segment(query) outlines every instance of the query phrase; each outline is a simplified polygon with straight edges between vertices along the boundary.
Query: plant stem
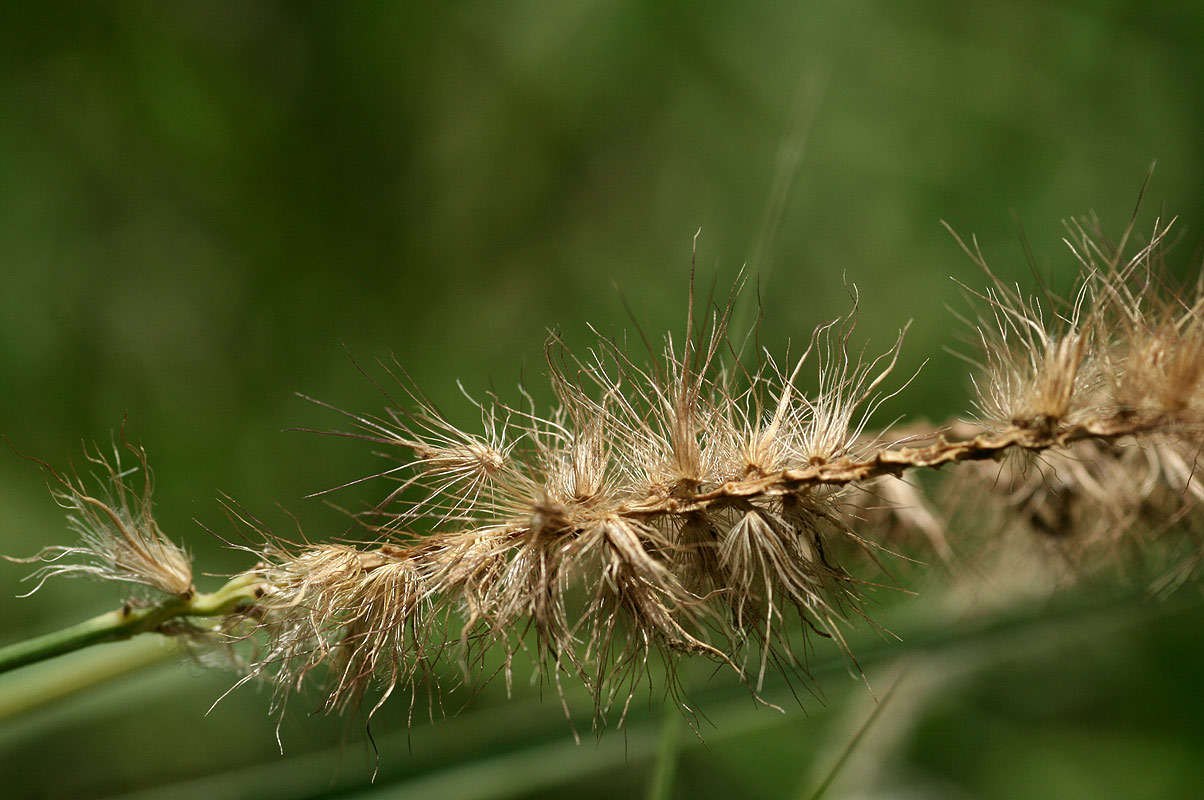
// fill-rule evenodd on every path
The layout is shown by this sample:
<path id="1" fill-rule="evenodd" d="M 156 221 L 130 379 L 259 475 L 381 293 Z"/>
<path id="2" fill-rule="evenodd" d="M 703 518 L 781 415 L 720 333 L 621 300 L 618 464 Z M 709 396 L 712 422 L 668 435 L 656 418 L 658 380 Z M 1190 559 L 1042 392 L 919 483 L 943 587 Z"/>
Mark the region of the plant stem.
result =
<path id="1" fill-rule="evenodd" d="M 0 676 L 0 752 L 4 749 L 7 737 L 14 736 L 15 725 L 5 725 L 6 720 L 13 719 L 99 685 L 112 682 L 165 661 L 178 659 L 182 652 L 175 637 L 159 636 L 144 636 L 123 642 L 117 642 L 105 647 L 88 648 L 38 664 L 37 669 L 15 670 Z"/>
<path id="2" fill-rule="evenodd" d="M 653 772 L 646 797 L 650 800 L 668 800 L 672 796 L 680 752 L 683 715 L 680 709 L 673 703 L 666 703 L 661 724 L 656 759 L 653 766 Z"/>
<path id="3" fill-rule="evenodd" d="M 895 679 L 886 693 L 875 705 L 872 711 L 843 750 L 835 763 L 830 769 L 824 779 L 810 796 L 810 800 L 820 800 L 831 786 L 845 764 L 870 728 L 880 716 L 906 675 L 906 666 Z"/>
<path id="4" fill-rule="evenodd" d="M 173 596 L 152 605 L 141 607 L 125 606 L 51 633 L 35 637 L 0 648 L 0 673 L 100 643 L 123 640 L 146 632 L 160 632 L 164 623 L 177 618 L 226 616 L 252 604 L 261 580 L 253 573 L 244 573 L 233 578 L 214 593 L 195 593 L 188 598 Z"/>

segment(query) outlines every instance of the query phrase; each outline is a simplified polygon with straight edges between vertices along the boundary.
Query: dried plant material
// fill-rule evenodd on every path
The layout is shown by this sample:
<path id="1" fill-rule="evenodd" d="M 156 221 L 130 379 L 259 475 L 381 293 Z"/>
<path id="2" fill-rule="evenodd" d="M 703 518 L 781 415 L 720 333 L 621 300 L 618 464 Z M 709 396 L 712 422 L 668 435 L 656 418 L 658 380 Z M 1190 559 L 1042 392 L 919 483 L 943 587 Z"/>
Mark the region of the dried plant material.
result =
<path id="1" fill-rule="evenodd" d="M 1072 312 L 1058 318 L 1057 334 L 1049 333 L 1035 300 L 999 300 L 1000 294 L 984 295 L 995 314 L 996 328 L 978 327 L 984 347 L 979 403 L 985 422 L 1002 437 L 1014 437 L 1021 446 L 999 465 L 985 463 L 964 468 L 952 482 L 946 506 L 953 508 L 958 494 L 976 497 L 971 514 L 981 517 L 995 503 L 993 531 L 1018 528 L 1040 536 L 1066 566 L 1070 577 L 1103 561 L 1119 566 L 1163 532 L 1171 520 L 1181 531 L 1203 497 L 1197 470 L 1204 430 L 1204 287 L 1199 282 L 1189 291 L 1174 290 L 1161 263 L 1163 247 L 1173 222 L 1156 221 L 1147 242 L 1128 248 L 1135 237 L 1132 222 L 1118 244 L 1107 241 L 1094 218 L 1067 222 L 1067 244 L 1083 270 L 1073 302 L 1049 301 Z M 977 248 L 962 244 L 989 274 Z M 1016 332 L 1039 331 L 1026 337 Z"/>
<path id="2" fill-rule="evenodd" d="M 29 577 L 38 582 L 30 594 L 40 588 L 48 578 L 60 575 L 75 575 L 135 584 L 166 594 L 188 599 L 193 593 L 191 558 L 161 531 L 153 515 L 152 480 L 143 448 L 123 441 L 120 449 L 116 444 L 109 458 L 98 449 L 85 453 L 86 461 L 96 469 L 92 477 L 95 490 L 79 475 L 63 475 L 42 464 L 49 478 L 54 499 L 66 511 L 69 525 L 79 538 L 78 545 L 47 547 L 31 560 L 47 562 Z M 126 470 L 121 461 L 121 448 L 135 455 L 136 465 Z M 127 481 L 137 478 L 137 488 Z"/>
<path id="3" fill-rule="evenodd" d="M 750 364 L 728 331 L 733 300 L 696 309 L 692 286 L 684 331 L 665 337 L 645 362 L 607 335 L 575 354 L 553 333 L 545 349 L 553 403 L 544 411 L 521 389 L 518 403 L 464 393 L 481 418 L 480 431 L 463 430 L 441 413 L 394 361 L 383 366 L 397 390 L 380 416 L 343 413 L 352 429 L 327 433 L 382 446 L 395 463 L 346 485 L 374 480 L 388 484 L 381 500 L 355 518 L 368 531 L 364 542 L 290 544 L 268 534 L 248 548 L 260 563 L 227 595 L 238 605 L 221 632 L 258 641 L 243 678 L 274 682 L 279 709 L 293 691 L 318 683 L 329 712 L 367 703 L 372 714 L 391 696 L 408 694 L 411 714 L 423 695 L 433 715 L 447 676 L 473 688 L 500 674 L 510 686 L 522 654 L 568 708 L 565 681 L 578 681 L 592 696 L 596 727 L 625 719 L 631 700 L 664 667 L 666 696 L 688 709 L 676 676 L 680 658 L 695 654 L 733 670 L 758 696 L 771 669 L 807 679 L 807 656 L 818 636 L 849 655 L 843 630 L 861 618 L 882 566 L 876 562 L 902 531 L 918 531 L 948 567 L 964 570 L 978 554 L 1017 539 L 998 535 L 1019 528 L 1041 545 L 1040 565 L 1064 564 L 1069 575 L 1133 551 L 1174 553 L 1168 585 L 1195 574 L 1204 553 L 1193 532 L 1204 491 L 1196 470 L 1204 435 L 1204 284 L 1186 292 L 1169 289 L 1159 259 L 1171 224 L 1156 223 L 1148 241 L 1133 248 L 1133 226 L 1113 245 L 1089 221 L 1070 222 L 1067 243 L 1082 269 L 1070 298 L 1030 297 L 995 277 L 974 240 L 956 240 L 988 277 L 986 290 L 967 290 L 978 303 L 974 421 L 868 431 L 878 407 L 911 381 L 892 381 L 903 336 L 878 357 L 864 358 L 850 344 L 856 309 L 815 329 L 803 351 L 781 360 L 760 352 Z M 171 595 L 192 594 L 189 560 L 159 530 L 151 516 L 149 478 L 141 494 L 128 490 L 120 464 L 96 457 L 109 491 L 97 499 L 77 480 L 54 478 L 82 545 L 47 550 L 40 575 L 83 573 L 141 584 Z M 929 496 L 903 472 L 957 466 L 957 476 Z"/>
<path id="4" fill-rule="evenodd" d="M 657 361 L 643 366 L 606 336 L 583 356 L 574 355 L 554 335 L 547 347 L 547 370 L 557 402 L 547 414 L 498 400 L 475 401 L 485 426 L 481 435 L 462 431 L 442 417 L 395 364 L 386 367 L 412 405 L 389 408 L 382 417 L 348 415 L 358 429 L 344 434 L 407 451 L 399 466 L 375 474 L 397 484 L 362 520 L 389 543 L 382 547 L 276 546 L 264 554 L 272 589 L 264 603 L 268 648 L 252 671 L 296 688 L 321 664 L 332 709 L 359 698 L 375 681 L 382 697 L 405 685 L 413 696 L 446 650 L 437 633 L 445 624 L 460 632 L 456 660 L 465 668 L 477 667 L 482 650 L 500 645 L 508 681 L 513 658 L 532 634 L 536 660 L 557 687 L 564 675 L 581 681 L 593 695 L 600 725 L 612 708 L 622 717 L 638 684 L 647 677 L 653 656 L 670 666 L 683 654 L 701 654 L 726 664 L 759 688 L 770 665 L 803 672 L 798 633 L 812 631 L 843 644 L 840 626 L 860 612 L 862 583 L 838 563 L 844 549 L 873 550 L 841 512 L 842 496 L 856 480 L 811 480 L 818 470 L 846 470 L 877 445 L 861 433 L 897 360 L 899 341 L 885 355 L 864 363 L 848 350 L 854 315 L 818 327 L 807 350 L 783 371 L 767 356 L 752 370 L 727 357 L 729 305 L 710 309 L 699 326 L 692 301 L 683 338 L 666 337 Z M 806 363 L 816 363 L 819 392 L 808 397 L 796 383 Z M 418 519 L 437 527 L 425 535 L 409 528 Z"/>
<path id="5" fill-rule="evenodd" d="M 387 689 L 378 700 L 382 703 L 397 684 L 412 685 L 415 678 L 436 655 L 441 644 L 433 642 L 429 621 L 432 601 L 424 595 L 425 586 L 414 562 L 388 547 L 375 552 L 364 552 L 348 546 L 323 545 L 292 552 L 274 550 L 272 560 L 261 569 L 268 589 L 261 601 L 259 630 L 265 643 L 255 662 L 254 674 L 268 673 L 287 692 L 289 684 L 301 684 L 314 668 L 325 667 L 331 687 L 326 709 L 340 710 L 362 698 L 363 691 L 377 671 L 387 674 Z"/>
<path id="6" fill-rule="evenodd" d="M 1204 491 L 1198 471 L 1198 445 L 1187 446 L 1180 437 L 1150 436 L 1112 441 L 1084 440 L 1063 449 L 1046 451 L 1039 456 L 1014 452 L 1000 464 L 983 463 L 965 466 L 946 484 L 941 505 L 953 519 L 949 526 L 978 530 L 987 540 L 964 544 L 966 550 L 989 549 L 991 540 L 1022 534 L 1056 556 L 1066 581 L 1105 567 L 1118 568 L 1137 577 L 1147 574 L 1149 565 L 1165 562 L 1174 570 L 1184 544 L 1192 551 L 1200 549 L 1193 537 L 1182 538 L 1198 517 Z"/>
<path id="7" fill-rule="evenodd" d="M 485 650 L 501 646 L 508 681 L 514 657 L 532 637 L 536 661 L 557 688 L 563 676 L 578 679 L 593 693 L 599 725 L 613 708 L 622 716 L 654 657 L 668 665 L 671 697 L 677 657 L 700 653 L 734 669 L 757 692 L 771 667 L 804 673 L 808 632 L 843 643 L 842 626 L 861 612 L 867 583 L 842 564 L 853 550 L 875 559 L 886 531 L 862 535 L 883 522 L 919 530 L 948 563 L 955 561 L 946 526 L 917 488 L 898 479 L 905 470 L 971 462 L 967 480 L 1007 487 L 990 492 L 1033 528 L 1062 529 L 1086 552 L 1148 521 L 1144 510 L 1174 486 L 1194 502 L 1191 444 L 1198 433 L 1199 305 L 1176 297 L 1160 301 L 1150 264 L 1169 227 L 1158 225 L 1149 243 L 1128 259 L 1090 238 L 1072 245 L 1085 270 L 1072 299 L 1036 301 L 995 279 L 976 245 L 958 240 L 993 283 L 977 296 L 987 309 L 975 327 L 982 350 L 977 424 L 865 434 L 867 419 L 889 395 L 881 390 L 897 362 L 899 342 L 882 356 L 863 362 L 848 347 L 854 314 L 817 327 L 805 351 L 782 367 L 766 353 L 750 368 L 728 354 L 729 305 L 708 309 L 705 324 L 697 325 L 692 301 L 683 337 L 666 336 L 653 364 L 639 364 L 615 341 L 603 336 L 583 355 L 572 354 L 555 335 L 547 345 L 547 370 L 556 402 L 547 413 L 498 399 L 474 400 L 484 424 L 481 434 L 459 430 L 438 413 L 395 364 L 387 367 L 413 405 L 391 407 L 381 418 L 350 415 L 359 429 L 346 434 L 406 451 L 400 466 L 374 474 L 397 485 L 360 520 L 388 543 L 374 549 L 318 546 L 273 559 L 276 589 L 263 622 L 276 646 L 256 668 L 296 687 L 321 664 L 332 708 L 360 697 L 375 680 L 383 697 L 404 684 L 413 696 L 451 644 L 437 635 L 443 624 L 460 631 L 456 659 L 470 674 Z M 798 383 L 808 363 L 816 369 L 817 391 L 808 395 Z M 422 519 L 436 530 L 422 534 L 410 526 Z"/>
<path id="8" fill-rule="evenodd" d="M 977 424 L 998 431 L 1009 427 L 1046 428 L 1065 422 L 1079 422 L 1097 378 L 1086 361 L 1092 342 L 1093 327 L 1085 324 L 1085 308 L 1091 295 L 1091 272 L 1087 272 L 1069 303 L 1057 303 L 1052 297 L 1046 301 L 1056 308 L 1045 308 L 1038 298 L 1026 297 L 1017 286 L 1007 286 L 989 267 L 975 238 L 967 242 L 949 228 L 960 247 L 986 274 L 992 286 L 980 292 L 961 285 L 983 308 L 974 329 L 982 352 L 979 375 L 972 377 L 976 393 Z"/>

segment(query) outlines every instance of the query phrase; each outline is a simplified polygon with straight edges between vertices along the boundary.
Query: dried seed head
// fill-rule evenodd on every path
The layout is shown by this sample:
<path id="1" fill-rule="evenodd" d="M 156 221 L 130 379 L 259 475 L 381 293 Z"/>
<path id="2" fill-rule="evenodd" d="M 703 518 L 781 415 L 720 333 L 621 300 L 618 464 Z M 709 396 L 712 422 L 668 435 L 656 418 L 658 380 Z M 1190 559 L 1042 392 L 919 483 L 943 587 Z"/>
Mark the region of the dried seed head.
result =
<path id="1" fill-rule="evenodd" d="M 731 302 L 696 319 L 692 293 L 684 337 L 668 337 L 646 365 L 605 335 L 583 355 L 573 355 L 553 333 L 545 351 L 555 404 L 543 413 L 520 388 L 522 403 L 467 397 L 480 413 L 481 432 L 467 432 L 448 421 L 395 362 L 383 365 L 405 396 L 379 416 L 348 415 L 354 430 L 332 433 L 385 446 L 398 463 L 367 477 L 391 482 L 383 499 L 360 517 L 373 542 L 291 545 L 266 534 L 256 553 L 257 601 L 208 634 L 252 633 L 262 644 L 246 665 L 245 681 L 262 676 L 277 684 L 277 704 L 312 679 L 325 684 L 327 711 L 340 711 L 373 696 L 372 713 L 392 694 L 409 689 L 411 710 L 424 690 L 434 713 L 441 675 L 458 666 L 466 683 L 482 673 L 512 675 L 516 656 L 525 650 L 562 695 L 562 678 L 577 679 L 592 693 L 598 727 L 615 711 L 620 720 L 657 659 L 667 668 L 667 693 L 685 708 L 674 670 L 681 654 L 700 654 L 732 668 L 759 693 L 770 665 L 805 675 L 808 634 L 830 638 L 847 653 L 841 628 L 862 613 L 864 581 L 844 566 L 852 553 L 872 562 L 879 547 L 857 531 L 872 523 L 880 539 L 902 526 L 921 530 L 948 563 L 953 560 L 944 525 L 917 486 L 898 480 L 903 470 L 966 463 L 944 500 L 950 509 L 972 497 L 973 527 L 996 533 L 1002 527 L 1021 527 L 1075 564 L 1132 550 L 1198 510 L 1204 497 L 1196 463 L 1204 438 L 1204 281 L 1191 293 L 1168 292 L 1157 265 L 1168 225 L 1157 224 L 1148 243 L 1125 256 L 1132 228 L 1116 246 L 1076 221 L 1067 242 L 1084 270 L 1071 299 L 1030 298 L 992 274 L 975 241 L 956 240 L 989 277 L 990 287 L 972 294 L 986 305 L 974 328 L 983 352 L 976 381 L 979 428 L 960 422 L 933 430 L 865 431 L 897 362 L 903 333 L 887 352 L 868 361 L 850 350 L 854 312 L 816 328 L 803 355 L 777 363 L 767 353 L 748 366 L 728 339 Z M 124 472 L 118 457 L 87 456 L 99 468 L 102 493 L 47 470 L 82 544 L 43 550 L 38 576 L 81 574 L 135 583 L 180 598 L 193 595 L 189 559 L 155 524 L 144 451 L 127 445 L 140 465 Z M 1195 542 L 1173 577 L 1179 581 L 1204 562 Z M 803 392 L 798 377 L 813 364 L 818 390 Z M 502 666 L 486 671 L 485 651 L 501 649 Z M 141 492 L 125 483 L 141 469 Z"/>

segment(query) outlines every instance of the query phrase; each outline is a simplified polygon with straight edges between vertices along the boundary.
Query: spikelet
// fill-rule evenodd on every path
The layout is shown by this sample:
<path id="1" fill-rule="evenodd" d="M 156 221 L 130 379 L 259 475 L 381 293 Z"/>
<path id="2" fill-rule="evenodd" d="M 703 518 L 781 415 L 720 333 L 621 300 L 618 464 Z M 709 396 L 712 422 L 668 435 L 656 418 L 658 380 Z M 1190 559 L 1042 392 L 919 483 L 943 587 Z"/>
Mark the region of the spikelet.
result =
<path id="1" fill-rule="evenodd" d="M 1087 322 L 1094 274 L 1088 270 L 1068 303 L 1047 295 L 1045 304 L 1038 298 L 1025 296 L 1018 286 L 1008 286 L 988 266 L 975 237 L 967 242 L 946 226 L 964 252 L 983 270 L 992 285 L 980 292 L 961 284 L 964 290 L 983 307 L 974 329 L 982 354 L 978 375 L 973 376 L 977 417 L 973 422 L 990 431 L 1024 428 L 1049 432 L 1064 423 L 1081 422 L 1090 411 L 1089 404 L 1099 378 L 1090 359 L 1096 328 Z"/>
<path id="2" fill-rule="evenodd" d="M 437 660 L 441 641 L 430 624 L 434 603 L 425 595 L 426 584 L 419 572 L 420 563 L 394 547 L 365 552 L 346 545 L 322 544 L 289 551 L 282 545 L 272 546 L 260 570 L 269 589 L 260 602 L 258 631 L 264 644 L 252 662 L 248 676 L 269 678 L 278 684 L 277 702 L 281 712 L 291 686 L 300 686 L 315 668 L 322 668 L 330 687 L 326 703 L 327 711 L 339 711 L 362 700 L 365 690 L 377 675 L 385 687 L 378 701 L 382 704 L 398 685 L 411 688 L 411 710 L 415 701 L 414 687 L 431 676 L 430 665 Z"/>
<path id="3" fill-rule="evenodd" d="M 85 458 L 96 470 L 92 477 L 95 490 L 78 474 L 60 474 L 43 463 L 55 502 L 67 512 L 69 526 L 80 540 L 76 545 L 47 547 L 29 561 L 46 562 L 28 578 L 37 582 L 30 594 L 37 591 L 47 579 L 58 575 L 82 576 L 137 585 L 164 594 L 187 599 L 194 594 L 190 557 L 162 532 L 153 515 L 153 485 L 144 448 L 123 441 L 120 449 L 115 443 L 109 457 L 96 448 L 89 452 L 85 445 Z M 121 448 L 133 454 L 137 464 L 128 470 L 122 466 Z M 136 488 L 126 480 L 137 475 L 140 485 Z"/>

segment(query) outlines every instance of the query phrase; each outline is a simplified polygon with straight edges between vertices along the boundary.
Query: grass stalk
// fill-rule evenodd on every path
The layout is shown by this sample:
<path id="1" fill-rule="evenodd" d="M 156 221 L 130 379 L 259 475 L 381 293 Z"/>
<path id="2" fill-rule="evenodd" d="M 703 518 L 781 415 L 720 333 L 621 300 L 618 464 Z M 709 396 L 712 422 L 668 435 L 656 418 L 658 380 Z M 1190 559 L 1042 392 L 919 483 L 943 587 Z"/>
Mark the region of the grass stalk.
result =
<path id="1" fill-rule="evenodd" d="M 656 758 L 647 794 L 648 800 L 668 800 L 672 795 L 680 756 L 682 729 L 684 722 L 681 711 L 674 704 L 666 703 L 660 727 Z"/>
<path id="2" fill-rule="evenodd" d="M 138 607 L 128 603 L 121 608 L 107 612 L 65 628 L 8 645 L 0 648 L 0 674 L 97 644 L 125 640 L 144 633 L 154 632 L 162 633 L 165 624 L 171 620 L 191 618 L 224 617 L 254 602 L 261 581 L 254 573 L 245 573 L 235 577 L 213 593 L 194 593 L 190 597 L 172 596 L 153 604 Z"/>

